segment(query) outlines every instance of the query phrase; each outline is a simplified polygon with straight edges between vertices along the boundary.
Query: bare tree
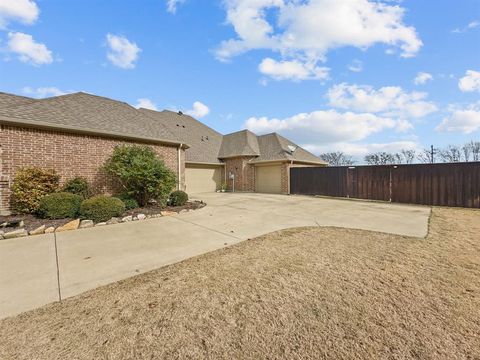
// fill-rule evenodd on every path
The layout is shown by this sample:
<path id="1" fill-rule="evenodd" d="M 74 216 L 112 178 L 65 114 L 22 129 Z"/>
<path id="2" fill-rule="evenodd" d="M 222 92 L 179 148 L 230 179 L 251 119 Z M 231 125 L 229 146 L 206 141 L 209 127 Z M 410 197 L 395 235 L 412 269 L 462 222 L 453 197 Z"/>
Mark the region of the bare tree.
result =
<path id="1" fill-rule="evenodd" d="M 400 151 L 406 164 L 412 164 L 416 157 L 416 151 L 412 149 L 413 150 L 405 150 L 405 149 Z"/>
<path id="2" fill-rule="evenodd" d="M 480 161 L 480 142 L 470 141 L 469 143 L 473 161 Z"/>
<path id="3" fill-rule="evenodd" d="M 396 154 L 392 154 L 394 162 L 394 163 L 398 164 L 402 164 L 404 160 L 403 155 L 402 153 L 394 153 Z"/>
<path id="4" fill-rule="evenodd" d="M 330 164 L 330 165 L 335 166 L 346 166 L 353 165 L 354 161 L 351 156 L 349 156 L 344 153 L 340 151 L 336 151 L 338 152 L 331 152 L 318 155 L 322 158 L 322 159 Z"/>
<path id="5" fill-rule="evenodd" d="M 391 164 L 395 163 L 396 158 L 395 155 L 389 154 L 391 153 L 382 152 L 379 152 L 375 153 L 369 154 L 364 157 L 364 160 L 367 164 L 372 165 L 382 165 Z"/>
<path id="6" fill-rule="evenodd" d="M 422 149 L 417 155 L 417 160 L 422 163 L 432 163 L 432 159 L 430 150 L 426 149 Z"/>
<path id="7" fill-rule="evenodd" d="M 467 162 L 471 161 L 470 160 L 470 158 L 472 151 L 472 144 L 471 142 L 463 145 L 461 149 L 462 150 L 463 160 Z"/>
<path id="8" fill-rule="evenodd" d="M 445 148 L 440 150 L 439 155 L 443 162 L 457 162 L 461 161 L 461 149 L 457 146 L 450 145 Z"/>

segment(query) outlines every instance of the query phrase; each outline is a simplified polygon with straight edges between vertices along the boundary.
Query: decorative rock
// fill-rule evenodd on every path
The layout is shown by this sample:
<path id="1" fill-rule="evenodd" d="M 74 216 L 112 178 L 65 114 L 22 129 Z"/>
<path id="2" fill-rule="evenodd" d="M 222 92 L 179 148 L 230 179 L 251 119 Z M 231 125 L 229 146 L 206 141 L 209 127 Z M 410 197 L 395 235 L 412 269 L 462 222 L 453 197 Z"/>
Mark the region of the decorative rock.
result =
<path id="1" fill-rule="evenodd" d="M 0 240 L 3 239 L 4 239 L 4 231 L 0 231 Z"/>
<path id="2" fill-rule="evenodd" d="M 24 229 L 20 229 L 14 231 L 8 232 L 3 235 L 4 237 L 4 239 L 10 239 L 14 238 L 23 237 L 28 235 L 28 232 Z"/>
<path id="3" fill-rule="evenodd" d="M 128 222 L 133 221 L 133 216 L 129 215 L 131 216 L 127 216 L 123 218 L 122 217 L 122 222 Z"/>
<path id="4" fill-rule="evenodd" d="M 182 209 L 180 212 L 180 213 L 184 213 L 189 212 L 189 209 Z"/>
<path id="5" fill-rule="evenodd" d="M 108 225 L 116 224 L 120 223 L 120 222 L 119 218 L 114 217 L 112 218 L 105 223 Z"/>
<path id="6" fill-rule="evenodd" d="M 132 221 L 138 221 L 138 218 L 136 216 L 132 218 Z"/>
<path id="7" fill-rule="evenodd" d="M 94 222 L 91 220 L 82 220 L 80 223 L 79 229 L 80 228 L 90 228 L 94 226 Z"/>
<path id="8" fill-rule="evenodd" d="M 45 229 L 44 233 L 53 233 L 55 230 L 55 228 L 53 227 L 49 227 Z"/>
<path id="9" fill-rule="evenodd" d="M 61 232 L 65 231 L 74 230 L 78 229 L 78 228 L 80 224 L 80 219 L 76 219 L 67 223 L 62 226 L 58 227 L 55 231 L 57 232 Z"/>
<path id="10" fill-rule="evenodd" d="M 160 212 L 161 216 L 172 216 L 177 214 L 176 212 L 170 211 L 162 211 Z"/>
<path id="11" fill-rule="evenodd" d="M 148 215 L 147 214 L 146 219 L 151 219 L 153 216 L 152 215 Z"/>
<path id="12" fill-rule="evenodd" d="M 144 214 L 138 214 L 137 216 L 138 220 L 144 220 L 148 217 Z"/>
<path id="13" fill-rule="evenodd" d="M 46 226 L 44 225 L 41 226 L 29 232 L 29 235 L 35 235 L 44 234 L 45 232 Z"/>
<path id="14" fill-rule="evenodd" d="M 94 226 L 98 227 L 99 226 L 104 226 L 108 224 L 105 222 L 99 222 L 101 223 L 98 223 Z"/>

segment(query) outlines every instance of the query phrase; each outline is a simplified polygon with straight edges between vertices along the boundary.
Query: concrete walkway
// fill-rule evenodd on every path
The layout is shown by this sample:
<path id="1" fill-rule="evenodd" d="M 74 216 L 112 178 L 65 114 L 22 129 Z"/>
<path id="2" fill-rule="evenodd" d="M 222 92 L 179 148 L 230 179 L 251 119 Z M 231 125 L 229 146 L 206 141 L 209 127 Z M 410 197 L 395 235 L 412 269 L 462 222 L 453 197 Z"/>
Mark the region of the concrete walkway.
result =
<path id="1" fill-rule="evenodd" d="M 255 194 L 203 194 L 194 197 L 204 200 L 208 206 L 200 210 L 162 218 L 25 238 L 0 241 L 0 318 L 11 316 L 56 301 L 76 295 L 88 290 L 145 272 L 270 232 L 286 228 L 302 226 L 332 226 L 356 228 L 412 236 L 423 237 L 427 234 L 430 209 L 425 207 L 295 196 Z"/>

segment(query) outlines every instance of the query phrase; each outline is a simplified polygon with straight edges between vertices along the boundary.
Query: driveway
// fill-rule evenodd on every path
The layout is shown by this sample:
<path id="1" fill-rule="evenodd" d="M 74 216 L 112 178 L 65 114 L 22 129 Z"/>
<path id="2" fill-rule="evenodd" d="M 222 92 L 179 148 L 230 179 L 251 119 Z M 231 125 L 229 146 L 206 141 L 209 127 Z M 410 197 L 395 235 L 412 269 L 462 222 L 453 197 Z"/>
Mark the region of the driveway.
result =
<path id="1" fill-rule="evenodd" d="M 205 201 L 208 205 L 203 209 L 173 216 L 54 234 L 39 235 L 26 238 L 0 241 L 0 318 L 10 316 L 120 280 L 270 232 L 286 228 L 304 226 L 337 226 L 385 232 L 409 236 L 424 237 L 427 233 L 430 208 L 416 206 L 295 196 L 257 194 L 247 193 L 224 194 L 208 193 L 191 197 Z"/>

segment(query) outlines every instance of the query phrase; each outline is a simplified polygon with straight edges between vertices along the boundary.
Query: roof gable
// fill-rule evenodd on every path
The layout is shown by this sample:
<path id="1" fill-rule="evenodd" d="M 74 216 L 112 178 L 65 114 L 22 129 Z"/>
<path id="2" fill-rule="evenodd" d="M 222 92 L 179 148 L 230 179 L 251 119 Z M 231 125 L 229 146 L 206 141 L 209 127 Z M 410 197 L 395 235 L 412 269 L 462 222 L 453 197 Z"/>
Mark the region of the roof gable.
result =
<path id="1" fill-rule="evenodd" d="M 225 135 L 223 139 L 222 145 L 219 152 L 219 158 L 226 158 L 240 156 L 260 156 L 260 151 L 257 136 L 249 130 L 243 130 L 241 131 Z"/>

